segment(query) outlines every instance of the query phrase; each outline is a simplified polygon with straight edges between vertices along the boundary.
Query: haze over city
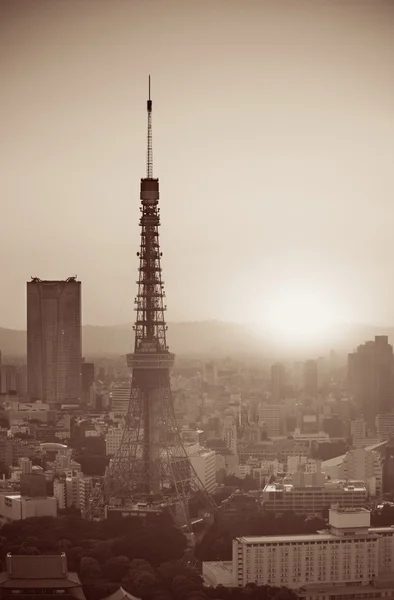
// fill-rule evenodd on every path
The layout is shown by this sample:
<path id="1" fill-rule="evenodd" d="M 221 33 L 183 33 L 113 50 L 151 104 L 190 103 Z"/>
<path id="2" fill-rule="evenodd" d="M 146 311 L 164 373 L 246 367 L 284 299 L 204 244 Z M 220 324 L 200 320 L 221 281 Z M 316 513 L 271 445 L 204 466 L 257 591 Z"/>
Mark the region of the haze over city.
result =
<path id="1" fill-rule="evenodd" d="M 296 338 L 300 331 L 322 336 L 336 323 L 353 322 L 394 325 L 394 269 L 392 263 L 394 121 L 393 117 L 394 5 L 386 1 L 280 2 L 275 1 L 123 2 L 27 2 L 3 1 L 0 8 L 2 53 L 0 59 L 2 132 L 0 139 L 0 194 L 2 205 L 0 325 L 20 329 L 26 328 L 25 283 L 31 276 L 60 279 L 76 274 L 83 283 L 83 323 L 102 325 L 131 322 L 138 248 L 139 178 L 144 176 L 146 123 L 143 115 L 148 73 L 152 76 L 154 175 L 161 178 L 162 240 L 169 321 L 216 319 L 250 323 L 281 337 L 285 333 Z"/>

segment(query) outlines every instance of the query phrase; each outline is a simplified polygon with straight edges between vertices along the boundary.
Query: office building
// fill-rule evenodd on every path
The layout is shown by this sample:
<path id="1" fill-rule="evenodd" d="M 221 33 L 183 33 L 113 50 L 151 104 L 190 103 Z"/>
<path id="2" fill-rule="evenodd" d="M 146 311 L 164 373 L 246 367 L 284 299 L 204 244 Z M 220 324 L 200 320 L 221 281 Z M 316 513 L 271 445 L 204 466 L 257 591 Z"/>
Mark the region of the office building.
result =
<path id="1" fill-rule="evenodd" d="M 360 417 L 351 421 L 350 426 L 350 431 L 352 442 L 353 447 L 357 449 L 358 448 L 364 448 L 367 435 L 367 425 L 363 417 Z"/>
<path id="2" fill-rule="evenodd" d="M 12 365 L 0 365 L 0 394 L 5 395 L 9 394 L 13 395 L 17 395 L 18 385 L 17 368 Z"/>
<path id="3" fill-rule="evenodd" d="M 57 515 L 57 501 L 55 497 L 27 497 L 17 493 L 7 493 L 9 494 L 0 495 L 0 516 L 10 520 L 21 520 L 33 517 L 51 516 L 56 517 Z"/>
<path id="4" fill-rule="evenodd" d="M 280 436 L 281 432 L 281 406 L 277 404 L 262 403 L 259 407 L 258 412 L 258 424 L 259 426 L 268 438 Z"/>
<path id="5" fill-rule="evenodd" d="M 207 492 L 212 494 L 215 490 L 217 486 L 216 477 L 216 452 L 211 450 L 199 449 L 197 453 L 189 456 L 191 464 L 197 476 L 207 491 Z"/>
<path id="6" fill-rule="evenodd" d="M 394 362 L 393 347 L 388 342 L 388 336 L 376 336 L 374 341 L 368 341 L 364 344 L 359 346 L 356 351 L 348 355 L 348 383 L 350 391 L 353 395 L 359 410 L 363 414 L 370 428 L 375 425 L 376 414 L 386 414 L 392 412 L 394 403 Z"/>
<path id="7" fill-rule="evenodd" d="M 237 454 L 237 425 L 235 417 L 231 414 L 226 414 L 224 417 L 222 427 L 222 437 L 228 449 L 235 455 Z"/>
<path id="8" fill-rule="evenodd" d="M 27 283 L 27 351 L 28 373 L 28 394 L 31 400 L 35 401 L 40 400 L 53 406 L 70 403 L 79 404 L 81 397 L 81 283 L 73 277 L 63 281 L 43 281 L 37 278 Z"/>
<path id="9" fill-rule="evenodd" d="M 126 415 L 128 410 L 130 399 L 131 390 L 131 386 L 130 385 L 126 386 L 122 386 L 112 389 L 111 394 L 111 411 L 115 414 L 119 414 Z"/>
<path id="10" fill-rule="evenodd" d="M 347 508 L 351 508 L 366 507 L 368 496 L 368 491 L 363 481 L 353 482 L 334 481 L 325 483 L 322 485 L 300 485 L 297 480 L 297 485 L 292 484 L 272 483 L 265 486 L 262 495 L 263 509 L 266 513 L 283 514 L 290 511 L 297 514 L 314 515 L 321 514 L 331 506 L 337 503 L 340 507 Z M 292 476 L 302 477 L 303 473 L 296 473 Z M 319 473 L 314 473 L 313 476 L 318 477 Z"/>
<path id="11" fill-rule="evenodd" d="M 384 441 L 388 440 L 394 436 L 394 413 L 388 413 L 386 414 L 378 414 L 375 421 L 376 425 L 376 429 L 377 437 L 380 441 Z"/>
<path id="12" fill-rule="evenodd" d="M 30 473 L 24 473 L 22 465 L 22 471 L 20 475 L 20 491 L 21 495 L 25 497 L 36 498 L 41 498 L 46 497 L 47 491 L 47 480 L 45 474 L 41 472 L 34 471 Z M 36 467 L 34 468 L 38 469 L 41 467 Z"/>
<path id="13" fill-rule="evenodd" d="M 124 432 L 124 429 L 120 427 L 112 427 L 108 429 L 105 439 L 106 447 L 106 454 L 110 456 L 116 455 L 120 447 L 120 446 Z"/>
<path id="14" fill-rule="evenodd" d="M 89 403 L 91 393 L 91 389 L 94 383 L 95 379 L 95 367 L 94 363 L 87 362 L 83 359 L 81 366 L 81 380 L 82 398 L 84 403 L 87 404 Z"/>

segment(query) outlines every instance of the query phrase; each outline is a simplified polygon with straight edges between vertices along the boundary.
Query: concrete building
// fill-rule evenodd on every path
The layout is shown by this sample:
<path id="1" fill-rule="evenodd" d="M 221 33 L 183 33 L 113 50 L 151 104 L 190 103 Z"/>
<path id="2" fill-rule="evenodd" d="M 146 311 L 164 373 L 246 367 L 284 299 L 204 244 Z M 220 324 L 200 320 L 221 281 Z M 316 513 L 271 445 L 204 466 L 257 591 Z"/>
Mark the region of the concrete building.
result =
<path id="1" fill-rule="evenodd" d="M 222 437 L 228 449 L 235 455 L 237 454 L 237 425 L 235 417 L 231 414 L 229 415 L 225 415 L 223 420 L 222 433 Z"/>
<path id="2" fill-rule="evenodd" d="M 363 415 L 369 425 L 374 427 L 376 414 L 387 414 L 392 412 L 394 400 L 394 362 L 393 347 L 388 342 L 388 336 L 375 336 L 374 341 L 369 341 L 359 346 L 356 351 L 348 355 L 348 383 L 350 391 L 353 395 L 359 410 Z"/>
<path id="3" fill-rule="evenodd" d="M 233 569 L 234 583 L 240 587 L 252 582 L 261 585 L 285 586 L 294 589 L 321 584 L 334 586 L 343 585 L 369 586 L 388 566 L 384 561 L 388 552 L 391 568 L 394 552 L 393 538 L 394 528 L 390 531 L 384 530 L 390 541 L 382 540 L 382 532 L 370 528 L 370 512 L 364 509 L 348 510 L 332 508 L 329 514 L 329 530 L 310 535 L 276 536 L 256 536 L 236 538 L 233 542 Z M 330 595 L 326 598 L 338 597 Z"/>
<path id="4" fill-rule="evenodd" d="M 365 442 L 367 435 L 367 425 L 363 417 L 360 417 L 351 421 L 350 426 L 350 432 L 352 440 L 352 444 L 354 448 L 361 448 L 365 446 Z"/>
<path id="5" fill-rule="evenodd" d="M 67 486 L 65 477 L 60 479 L 55 479 L 53 482 L 53 490 L 54 496 L 57 501 L 57 505 L 58 509 L 62 510 L 68 508 L 67 497 Z"/>
<path id="6" fill-rule="evenodd" d="M 331 477 L 331 479 L 354 480 L 364 481 L 368 490 L 368 494 L 372 496 L 379 495 L 382 491 L 383 469 L 383 462 L 379 452 L 365 448 L 357 448 L 349 451 L 344 455 L 322 462 L 322 470 L 325 475 Z"/>
<path id="7" fill-rule="evenodd" d="M 342 508 L 354 508 L 365 507 L 367 503 L 368 492 L 364 482 L 350 482 L 337 481 L 325 483 L 323 486 L 296 486 L 292 484 L 288 484 L 274 483 L 266 485 L 262 493 L 263 509 L 266 513 L 282 514 L 289 511 L 295 512 L 297 514 L 315 515 L 320 514 L 325 510 L 334 504 L 338 504 Z"/>
<path id="8" fill-rule="evenodd" d="M 126 415 L 128 410 L 130 398 L 131 390 L 131 386 L 120 386 L 122 387 L 113 388 L 111 392 L 111 411 L 116 414 Z"/>
<path id="9" fill-rule="evenodd" d="M 24 497 L 17 493 L 11 493 L 4 495 L 0 495 L 0 515 L 8 520 L 20 520 L 32 517 L 50 516 L 57 517 L 57 501 L 55 497 L 32 498 Z"/>
<path id="10" fill-rule="evenodd" d="M 258 424 L 261 429 L 265 432 L 268 438 L 280 436 L 281 432 L 281 425 L 282 421 L 281 416 L 281 406 L 277 404 L 272 404 L 264 403 L 259 406 L 258 415 Z"/>
<path id="11" fill-rule="evenodd" d="M 209 493 L 213 493 L 217 487 L 216 476 L 216 451 L 201 449 L 195 454 L 190 456 L 190 462 L 202 484 Z"/>
<path id="12" fill-rule="evenodd" d="M 317 459 L 310 458 L 306 456 L 288 456 L 287 463 L 287 474 L 291 475 L 298 471 L 302 467 L 305 473 L 315 473 L 319 471 L 321 466 L 321 461 Z"/>
<path id="13" fill-rule="evenodd" d="M 105 438 L 106 448 L 106 453 L 108 456 L 112 456 L 116 454 L 119 450 L 123 435 L 124 430 L 120 427 L 112 427 L 109 428 Z"/>
<path id="14" fill-rule="evenodd" d="M 53 406 L 69 403 L 79 404 L 81 397 L 81 283 L 72 277 L 64 281 L 43 281 L 38 278 L 33 278 L 27 285 L 27 352 L 28 374 L 28 395 L 32 401 L 40 400 Z"/>
<path id="15" fill-rule="evenodd" d="M 3 395 L 12 394 L 16 394 L 18 389 L 17 372 L 17 368 L 12 365 L 0 365 L 0 394 Z"/>
<path id="16" fill-rule="evenodd" d="M 390 413 L 386 414 L 378 414 L 375 421 L 376 427 L 377 436 L 380 441 L 385 441 L 391 439 L 394 435 L 394 413 Z"/>
<path id="17" fill-rule="evenodd" d="M 60 509 L 68 508 L 73 506 L 78 509 L 84 510 L 91 496 L 93 488 L 93 481 L 92 477 L 86 476 L 82 473 L 78 473 L 75 475 L 66 477 L 62 477 L 54 480 L 54 497 L 56 498 L 58 507 Z"/>

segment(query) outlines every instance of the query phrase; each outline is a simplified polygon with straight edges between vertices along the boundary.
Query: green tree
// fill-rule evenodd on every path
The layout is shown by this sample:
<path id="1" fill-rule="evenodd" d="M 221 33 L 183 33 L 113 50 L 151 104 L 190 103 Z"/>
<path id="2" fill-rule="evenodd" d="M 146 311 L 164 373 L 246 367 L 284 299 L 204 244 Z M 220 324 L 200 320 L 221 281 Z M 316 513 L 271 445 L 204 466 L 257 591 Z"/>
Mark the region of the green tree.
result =
<path id="1" fill-rule="evenodd" d="M 89 557 L 83 557 L 80 562 L 79 570 L 82 580 L 91 579 L 98 579 L 102 578 L 102 572 L 99 565 L 98 561 L 96 559 Z"/>
<path id="2" fill-rule="evenodd" d="M 127 573 L 130 563 L 129 557 L 123 556 L 116 556 L 109 559 L 102 567 L 102 571 L 105 577 L 111 582 L 121 582 L 125 577 Z"/>

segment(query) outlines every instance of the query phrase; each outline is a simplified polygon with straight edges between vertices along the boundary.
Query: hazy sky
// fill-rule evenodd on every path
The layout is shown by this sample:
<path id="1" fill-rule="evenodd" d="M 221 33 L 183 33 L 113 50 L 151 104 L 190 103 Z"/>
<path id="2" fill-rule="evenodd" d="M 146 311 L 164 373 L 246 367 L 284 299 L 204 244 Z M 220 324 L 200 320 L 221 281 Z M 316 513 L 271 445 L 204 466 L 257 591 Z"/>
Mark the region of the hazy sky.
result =
<path id="1" fill-rule="evenodd" d="M 83 322 L 110 325 L 134 320 L 133 301 L 136 290 L 140 177 L 145 173 L 147 77 L 152 74 L 154 166 L 161 188 L 163 270 L 170 320 L 217 318 L 240 321 L 263 320 L 280 298 L 312 292 L 321 296 L 337 318 L 394 325 L 394 3 L 390 0 L 192 0 L 123 0 L 2 0 L 0 7 L 0 195 L 1 208 L 0 263 L 0 326 L 25 328 L 25 282 L 32 276 L 63 279 L 76 273 L 83 283 Z"/>

